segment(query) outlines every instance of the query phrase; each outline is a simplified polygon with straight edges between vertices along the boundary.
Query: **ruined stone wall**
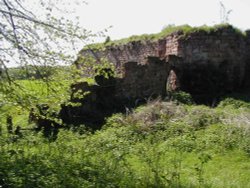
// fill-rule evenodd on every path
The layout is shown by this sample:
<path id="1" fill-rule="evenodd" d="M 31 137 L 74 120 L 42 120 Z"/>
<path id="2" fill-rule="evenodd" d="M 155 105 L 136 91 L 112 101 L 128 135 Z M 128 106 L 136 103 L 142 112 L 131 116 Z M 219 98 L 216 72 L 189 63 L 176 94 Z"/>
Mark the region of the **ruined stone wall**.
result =
<path id="1" fill-rule="evenodd" d="M 116 95 L 121 97 L 130 98 L 137 98 L 148 97 L 155 94 L 162 95 L 166 92 L 166 83 L 170 71 L 174 71 L 179 82 L 180 89 L 189 92 L 194 95 L 200 95 L 205 94 L 213 96 L 214 95 L 234 91 L 243 87 L 250 82 L 248 74 L 250 70 L 250 33 L 249 31 L 246 38 L 232 27 L 228 27 L 216 29 L 209 32 L 201 30 L 186 34 L 180 31 L 173 33 L 158 41 L 136 41 L 117 46 L 110 46 L 103 50 L 93 52 L 88 50 L 82 51 L 82 55 L 91 55 L 99 58 L 106 58 L 117 66 L 115 67 L 122 72 L 122 79 L 116 87 Z M 171 64 L 169 60 L 170 55 L 181 59 L 177 65 Z"/>
<path id="2" fill-rule="evenodd" d="M 202 60 L 208 60 L 212 62 L 220 62 L 226 60 L 230 60 L 230 61 L 239 63 L 238 59 L 240 61 L 244 57 L 245 43 L 243 36 L 229 29 L 215 32 L 208 34 L 204 32 L 197 32 L 191 33 L 188 37 L 182 38 L 177 42 L 179 42 L 178 51 L 178 56 L 183 57 L 187 63 L 190 63 Z"/>
<path id="3" fill-rule="evenodd" d="M 249 76 L 250 72 L 250 30 L 246 31 L 246 51 L 245 49 L 246 61 L 245 76 L 246 77 L 245 80 L 245 87 L 250 88 L 250 74 Z"/>
<path id="4" fill-rule="evenodd" d="M 63 122 L 67 124 L 84 124 L 92 127 L 98 125 L 102 125 L 107 117 L 113 113 L 124 112 L 126 107 L 134 107 L 144 99 L 144 103 L 148 98 L 160 96 L 166 97 L 167 92 L 171 94 L 179 89 L 187 92 L 191 94 L 195 102 L 205 104 L 213 104 L 223 95 L 242 89 L 248 89 L 250 85 L 250 31 L 244 36 L 236 31 L 233 27 L 229 26 L 208 32 L 204 31 L 198 31 L 187 34 L 180 32 L 176 32 L 158 41 L 136 41 L 121 45 L 108 47 L 104 50 L 85 50 L 81 51 L 81 55 L 94 57 L 97 61 L 102 58 L 106 58 L 115 65 L 117 69 L 121 71 L 121 77 L 117 78 L 109 74 L 108 79 L 103 75 L 95 75 L 96 85 L 90 85 L 86 83 L 79 83 L 72 86 L 72 93 L 82 90 L 89 93 L 83 98 L 77 99 L 72 95 L 71 101 L 76 102 L 80 102 L 81 106 L 75 106 L 65 105 L 60 112 Z M 106 73 L 110 73 L 111 69 L 106 69 Z"/>
<path id="5" fill-rule="evenodd" d="M 116 68 L 121 68 L 125 63 L 130 62 L 140 62 L 140 64 L 145 64 L 146 61 L 148 56 L 159 56 L 159 52 L 160 52 L 162 47 L 163 50 L 164 48 L 164 43 L 161 47 L 161 43 L 148 41 L 133 41 L 135 42 L 130 42 L 127 44 L 116 46 L 109 46 L 104 49 L 106 50 L 85 50 L 81 52 L 81 55 L 86 56 L 91 56 L 98 59 L 105 58 L 111 62 L 115 64 Z"/>
<path id="6" fill-rule="evenodd" d="M 163 96 L 166 94 L 166 83 L 168 75 L 168 71 L 169 67 L 165 60 L 161 60 L 157 57 L 148 57 L 146 64 L 142 65 L 135 62 L 129 62 L 125 64 L 125 68 L 124 72 L 125 72 L 123 79 L 117 84 L 116 91 L 117 97 L 121 98 L 125 98 L 129 100 L 134 99 L 143 99 L 148 97 Z"/>
<path id="7" fill-rule="evenodd" d="M 165 40 L 166 41 L 165 44 L 165 55 L 164 55 L 165 57 L 169 55 L 174 55 L 179 56 L 179 45 L 180 45 L 179 43 L 180 33 L 176 32 L 177 33 L 174 33 L 166 37 Z"/>
<path id="8" fill-rule="evenodd" d="M 219 30 L 215 32 L 208 33 L 204 32 L 197 32 L 191 33 L 188 37 L 184 38 L 180 38 L 178 42 L 178 51 L 177 55 L 183 58 L 184 63 L 191 64 L 190 66 L 203 66 L 208 68 L 211 67 L 211 71 L 218 71 L 224 76 L 224 80 L 228 80 L 224 85 L 225 89 L 229 91 L 239 87 L 243 84 L 246 72 L 245 73 L 246 65 L 246 57 L 245 53 L 246 47 L 246 42 L 244 37 L 231 28 L 226 28 L 228 29 Z"/>
<path id="9" fill-rule="evenodd" d="M 246 32 L 246 43 L 247 47 L 246 50 L 246 54 L 249 59 L 250 55 L 250 30 L 249 30 L 247 31 Z"/>

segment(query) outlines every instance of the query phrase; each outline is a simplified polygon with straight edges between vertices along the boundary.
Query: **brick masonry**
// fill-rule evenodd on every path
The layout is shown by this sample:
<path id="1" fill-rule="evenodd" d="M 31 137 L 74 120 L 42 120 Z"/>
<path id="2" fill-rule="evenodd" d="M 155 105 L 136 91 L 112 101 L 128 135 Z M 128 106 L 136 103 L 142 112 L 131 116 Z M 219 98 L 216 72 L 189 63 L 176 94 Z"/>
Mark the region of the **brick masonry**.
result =
<path id="1" fill-rule="evenodd" d="M 199 31 L 185 35 L 181 32 L 176 32 L 158 41 L 135 41 L 123 45 L 106 47 L 106 49 L 97 51 L 89 50 L 82 50 L 80 55 L 94 57 L 97 61 L 102 58 L 106 58 L 115 65 L 116 69 L 122 73 L 120 78 L 105 78 L 101 76 L 95 77 L 97 84 L 93 86 L 83 83 L 72 85 L 72 93 L 82 90 L 90 93 L 82 99 L 76 99 L 72 97 L 71 101 L 76 102 L 80 102 L 82 105 L 76 107 L 68 105 L 62 107 L 61 114 L 63 121 L 67 124 L 85 124 L 97 128 L 103 124 L 105 117 L 109 116 L 113 113 L 124 112 L 126 107 L 131 107 L 135 106 L 141 101 L 160 96 L 164 97 L 173 92 L 178 90 L 182 90 L 190 93 L 196 102 L 206 104 L 211 104 L 220 97 L 228 93 L 241 90 L 249 90 L 250 82 L 250 31 L 244 36 L 230 27 L 221 28 L 211 32 Z"/>
<path id="2" fill-rule="evenodd" d="M 118 95 L 122 94 L 127 97 L 130 96 L 134 98 L 143 96 L 147 97 L 156 93 L 161 95 L 166 88 L 158 89 L 166 86 L 167 78 L 171 70 L 171 66 L 175 68 L 178 73 L 176 76 L 180 82 L 180 88 L 193 94 L 200 94 L 207 91 L 207 89 L 204 90 L 207 80 L 211 84 L 207 87 L 212 87 L 213 83 L 217 86 L 213 90 L 221 87 L 219 93 L 230 92 L 244 87 L 250 80 L 248 75 L 249 71 L 250 49 L 250 32 L 245 36 L 237 32 L 233 27 L 229 27 L 221 28 L 211 32 L 199 31 L 184 35 L 181 31 L 173 33 L 163 39 L 156 41 L 134 41 L 124 45 L 107 47 L 106 49 L 94 52 L 95 57 L 102 58 L 106 58 L 115 65 L 115 66 L 123 75 L 123 82 L 116 87 L 122 87 L 117 89 Z M 175 63 L 169 61 L 169 56 L 175 56 L 181 59 L 181 63 L 174 67 Z M 93 56 L 93 51 L 87 50 L 81 52 L 81 56 Z M 203 78 L 206 76 L 212 77 L 211 79 Z M 153 60 L 149 57 L 159 58 Z M 202 84 L 204 85 L 199 89 Z M 204 83 L 199 83 L 203 81 Z"/>

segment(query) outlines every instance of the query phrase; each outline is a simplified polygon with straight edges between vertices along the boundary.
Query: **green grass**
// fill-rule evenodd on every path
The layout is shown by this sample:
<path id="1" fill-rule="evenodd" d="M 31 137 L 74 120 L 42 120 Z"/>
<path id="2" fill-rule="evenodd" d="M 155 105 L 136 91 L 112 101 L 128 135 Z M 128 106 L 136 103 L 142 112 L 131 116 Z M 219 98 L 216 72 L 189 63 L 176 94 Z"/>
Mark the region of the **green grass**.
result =
<path id="1" fill-rule="evenodd" d="M 49 104 L 52 110 L 58 111 L 60 109 L 60 105 L 69 98 L 69 87 L 70 81 L 62 79 L 58 81 L 51 81 L 45 82 L 41 80 L 18 80 L 11 86 L 7 86 L 9 90 L 5 91 L 8 94 L 2 94 L 2 97 L 0 99 L 0 123 L 5 126 L 6 122 L 6 117 L 10 114 L 13 118 L 13 123 L 16 127 L 18 125 L 22 127 L 27 127 L 28 117 L 31 108 L 39 104 Z"/>
<path id="2" fill-rule="evenodd" d="M 238 118 L 242 115 L 249 114 L 249 106 L 235 107 L 227 102 L 217 108 L 211 108 L 204 106 L 177 104 L 170 102 L 153 101 L 146 105 L 138 108 L 126 115 L 117 114 L 108 119 L 102 130 L 90 134 L 82 125 L 79 129 L 71 130 L 61 130 L 56 141 L 50 142 L 39 134 L 24 131 L 22 139 L 2 132 L 0 139 L 0 184 L 4 187 L 130 187 L 216 187 L 250 187 L 249 181 L 250 167 L 250 117 Z"/>
<path id="3" fill-rule="evenodd" d="M 150 41 L 156 41 L 165 37 L 173 33 L 178 31 L 180 32 L 182 37 L 185 37 L 192 33 L 197 32 L 202 32 L 211 33 L 223 28 L 232 28 L 232 30 L 240 35 L 244 36 L 246 34 L 245 33 L 238 29 L 228 24 L 220 24 L 218 25 L 212 26 L 208 26 L 204 25 L 199 27 L 192 27 L 188 25 L 182 25 L 178 26 L 170 25 L 164 28 L 161 32 L 154 34 L 132 35 L 131 37 L 118 40 L 111 41 L 104 43 L 99 43 L 91 44 L 83 48 L 83 50 L 91 49 L 94 50 L 104 50 L 108 47 L 124 45 L 129 43 L 139 41 L 143 42 Z"/>

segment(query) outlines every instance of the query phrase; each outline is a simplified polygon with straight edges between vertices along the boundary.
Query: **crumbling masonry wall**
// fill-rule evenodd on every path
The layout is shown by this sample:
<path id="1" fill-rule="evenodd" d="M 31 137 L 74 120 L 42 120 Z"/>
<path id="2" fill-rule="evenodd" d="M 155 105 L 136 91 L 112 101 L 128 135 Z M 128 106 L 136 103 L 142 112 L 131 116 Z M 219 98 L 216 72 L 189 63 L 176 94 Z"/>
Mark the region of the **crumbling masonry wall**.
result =
<path id="1" fill-rule="evenodd" d="M 246 56 L 246 61 L 245 76 L 246 74 L 245 81 L 245 86 L 246 88 L 250 88 L 250 75 L 249 77 L 250 71 L 250 30 L 246 31 L 246 48 L 245 52 Z"/>
<path id="2" fill-rule="evenodd" d="M 246 32 L 246 37 L 238 32 L 233 27 L 229 26 L 208 32 L 204 31 L 198 31 L 186 34 L 180 31 L 171 34 L 157 41 L 136 41 L 121 45 L 108 47 L 104 50 L 94 50 L 92 49 L 82 50 L 80 55 L 93 57 L 97 60 L 102 58 L 106 58 L 115 65 L 116 69 L 122 73 L 122 78 L 96 78 L 97 84 L 91 87 L 86 83 L 77 84 L 73 86 L 73 91 L 82 90 L 89 92 L 88 96 L 80 100 L 72 98 L 72 101 L 80 102 L 82 105 L 77 107 L 69 106 L 64 106 L 61 112 L 64 122 L 68 123 L 73 122 L 77 124 L 85 123 L 102 124 L 105 118 L 115 112 L 119 112 L 124 111 L 126 107 L 132 107 L 136 105 L 139 100 L 145 100 L 159 96 L 165 97 L 169 92 L 173 92 L 177 90 L 182 90 L 190 93 L 196 102 L 211 104 L 212 101 L 227 93 L 240 90 L 247 90 L 250 85 L 250 78 L 249 74 L 250 68 L 250 32 Z"/>
<path id="3" fill-rule="evenodd" d="M 117 69 L 121 71 L 124 79 L 123 83 L 117 86 L 117 95 L 122 95 L 126 97 L 142 97 L 145 93 L 145 97 L 156 94 L 162 95 L 165 88 L 159 89 L 162 85 L 163 79 L 165 83 L 171 68 L 178 72 L 177 76 L 180 81 L 180 89 L 191 93 L 194 95 L 200 95 L 208 92 L 211 88 L 214 93 L 230 92 L 242 88 L 248 82 L 249 52 L 250 41 L 249 32 L 244 36 L 232 27 L 229 26 L 208 32 L 204 31 L 198 31 L 186 34 L 180 31 L 172 33 L 163 39 L 156 41 L 137 41 L 118 46 L 111 46 L 99 51 L 89 50 L 82 51 L 80 55 L 87 56 L 94 56 L 100 58 L 106 58 L 115 65 Z M 173 55 L 182 59 L 182 64 L 177 66 L 169 64 L 168 57 Z M 154 62 L 159 62 L 153 64 L 149 57 L 154 57 Z M 144 67 L 139 65 L 147 65 Z"/>

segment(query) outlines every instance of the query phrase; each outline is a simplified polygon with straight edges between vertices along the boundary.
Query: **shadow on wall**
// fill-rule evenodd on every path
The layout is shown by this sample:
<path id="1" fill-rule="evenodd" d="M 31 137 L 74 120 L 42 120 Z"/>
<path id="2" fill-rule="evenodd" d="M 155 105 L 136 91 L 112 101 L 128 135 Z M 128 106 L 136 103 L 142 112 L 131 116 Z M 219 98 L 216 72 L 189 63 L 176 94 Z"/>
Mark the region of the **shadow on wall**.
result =
<path id="1" fill-rule="evenodd" d="M 213 105 L 222 96 L 231 92 L 236 91 L 242 88 L 244 82 L 240 76 L 240 71 L 239 67 L 230 65 L 226 60 L 219 63 L 204 61 L 199 61 L 190 63 L 186 63 L 182 58 L 175 56 L 167 56 L 164 60 L 157 57 L 148 57 L 146 64 L 139 64 L 136 62 L 129 62 L 124 65 L 122 78 L 114 78 L 110 68 L 103 70 L 106 76 L 101 75 L 95 76 L 96 84 L 91 86 L 84 82 L 72 85 L 72 94 L 70 102 L 78 104 L 76 105 L 62 105 L 60 116 L 65 124 L 79 125 L 84 124 L 95 130 L 100 128 L 104 123 L 106 118 L 110 116 L 114 113 L 124 112 L 128 109 L 133 108 L 152 99 L 159 97 L 164 98 L 173 92 L 181 90 L 190 93 L 196 103 L 209 105 Z"/>
<path id="2" fill-rule="evenodd" d="M 79 104 L 77 105 L 62 105 L 62 108 L 60 112 L 60 116 L 65 124 L 70 124 L 79 125 L 84 124 L 94 129 L 98 129 L 105 123 L 105 118 L 110 116 L 114 113 L 124 112 L 128 109 L 135 107 L 146 102 L 149 98 L 152 99 L 160 96 L 162 98 L 166 96 L 166 84 L 169 72 L 170 72 L 170 63 L 164 59 L 162 60 L 157 57 L 148 57 L 147 63 L 143 65 L 139 64 L 136 62 L 129 62 L 124 65 L 123 70 L 123 78 L 117 78 L 113 77 L 110 69 L 106 69 L 102 71 L 106 76 L 101 75 L 95 76 L 96 85 L 91 86 L 85 82 L 75 84 L 71 86 L 72 93 L 70 102 Z"/>

